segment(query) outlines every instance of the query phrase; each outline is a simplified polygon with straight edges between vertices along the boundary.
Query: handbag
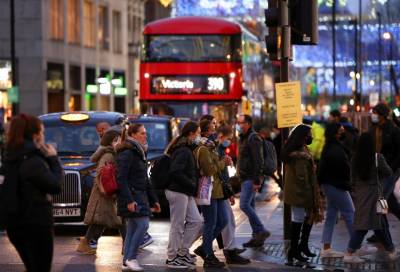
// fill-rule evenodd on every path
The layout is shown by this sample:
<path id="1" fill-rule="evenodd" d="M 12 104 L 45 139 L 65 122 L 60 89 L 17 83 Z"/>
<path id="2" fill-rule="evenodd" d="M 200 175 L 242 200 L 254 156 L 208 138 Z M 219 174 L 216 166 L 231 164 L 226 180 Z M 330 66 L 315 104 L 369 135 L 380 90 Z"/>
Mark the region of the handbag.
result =
<path id="1" fill-rule="evenodd" d="M 377 181 L 378 187 L 378 198 L 377 202 L 376 207 L 377 214 L 381 214 L 385 215 L 388 214 L 389 207 L 387 202 L 383 195 L 383 190 L 381 182 L 380 184 L 379 174 L 378 155 L 379 154 L 375 153 L 375 161 Z"/>
<path id="2" fill-rule="evenodd" d="M 198 186 L 197 193 L 195 199 L 197 205 L 210 205 L 211 203 L 211 198 L 213 187 L 213 177 L 211 176 L 207 176 L 201 175 L 198 181 Z M 197 151 L 196 159 L 197 163 L 197 166 L 201 173 L 199 161 L 199 152 L 201 147 L 199 147 Z"/>

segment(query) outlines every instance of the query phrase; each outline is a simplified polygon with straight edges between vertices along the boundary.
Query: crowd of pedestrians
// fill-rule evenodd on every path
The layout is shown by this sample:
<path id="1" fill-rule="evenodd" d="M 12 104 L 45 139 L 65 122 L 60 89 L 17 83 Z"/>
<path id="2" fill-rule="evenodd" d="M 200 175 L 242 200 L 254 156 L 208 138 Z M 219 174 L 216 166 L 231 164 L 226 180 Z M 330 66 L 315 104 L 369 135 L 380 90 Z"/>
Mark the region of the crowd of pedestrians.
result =
<path id="1" fill-rule="evenodd" d="M 262 185 L 266 177 L 266 167 L 265 140 L 275 142 L 279 162 L 283 162 L 285 175 L 280 185 L 283 189 L 283 202 L 291 206 L 290 247 L 287 253 L 287 264 L 307 263 L 309 259 L 316 256 L 309 248 L 309 238 L 314 224 L 323 222 L 321 258 L 342 258 L 349 263 L 360 263 L 364 261 L 360 256 L 376 252 L 376 247 L 361 247 L 364 237 L 370 229 L 375 234 L 367 240 L 381 243 L 392 261 L 397 255 L 390 232 L 383 199 L 387 200 L 390 212 L 400 219 L 399 206 L 393 191 L 400 169 L 400 129 L 388 118 L 390 110 L 385 104 L 378 104 L 373 110 L 371 131 L 360 135 L 348 120 L 340 116 L 340 112 L 333 111 L 327 125 L 301 124 L 292 129 L 287 140 L 282 144 L 279 130 L 262 130 L 257 134 L 250 115 L 239 115 L 235 127 L 223 123 L 218 125 L 216 119 L 210 115 L 205 116 L 198 122 L 188 121 L 183 127 L 179 136 L 171 141 L 164 152 L 169 164 L 164 191 L 169 204 L 170 228 L 165 264 L 171 268 L 195 268 L 198 257 L 203 258 L 205 268 L 223 268 L 226 264 L 215 256 L 213 244 L 216 240 L 228 264 L 246 265 L 251 261 L 239 255 L 247 249 L 262 247 L 270 234 L 255 210 L 255 195 Z M 111 127 L 106 123 L 101 123 L 96 127 L 100 140 L 100 145 L 90 159 L 97 164 L 96 174 L 84 220 L 88 227 L 85 236 L 80 239 L 77 251 L 83 254 L 96 254 L 97 242 L 106 228 L 119 229 L 123 241 L 122 256 L 122 270 L 143 271 L 138 259 L 139 249 L 149 243 L 151 236 L 147 233 L 153 213 L 161 213 L 161 207 L 149 176 L 147 154 L 148 148 L 146 127 L 142 124 L 125 124 Z M 63 172 L 55 149 L 50 145 L 45 144 L 43 124 L 37 117 L 21 114 L 11 119 L 2 166 L 15 170 L 14 177 L 25 193 L 29 212 L 15 218 L 7 223 L 7 235 L 16 248 L 28 271 L 50 271 L 53 253 L 53 220 L 49 195 L 61 192 Z M 232 207 L 236 202 L 227 167 L 234 166 L 234 161 L 225 151 L 237 134 L 238 150 L 236 168 L 240 186 L 240 209 L 248 218 L 252 232 L 252 238 L 240 247 L 235 240 L 236 225 Z M 336 223 L 339 218 L 344 219 L 349 238 L 347 249 L 344 253 L 331 247 Z M 111 195 L 106 192 L 101 180 L 104 167 L 115 165 L 115 178 L 118 190 Z M 202 242 L 192 253 L 190 249 L 199 238 Z M 278 180 L 282 177 L 280 173 L 275 176 Z"/>

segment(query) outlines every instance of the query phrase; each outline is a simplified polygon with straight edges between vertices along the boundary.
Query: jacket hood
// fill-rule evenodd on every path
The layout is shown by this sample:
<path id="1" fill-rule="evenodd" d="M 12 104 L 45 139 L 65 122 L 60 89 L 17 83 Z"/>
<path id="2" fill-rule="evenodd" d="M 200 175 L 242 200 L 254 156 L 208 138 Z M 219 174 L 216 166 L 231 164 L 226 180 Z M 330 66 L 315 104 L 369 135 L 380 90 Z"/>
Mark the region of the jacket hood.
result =
<path id="1" fill-rule="evenodd" d="M 6 148 L 4 158 L 7 161 L 12 161 L 17 159 L 21 157 L 22 156 L 33 153 L 41 154 L 40 150 L 39 150 L 33 142 L 34 141 L 29 140 L 25 140 L 23 145 L 21 148 L 14 150 L 7 150 Z"/>
<path id="2" fill-rule="evenodd" d="M 99 162 L 99 161 L 104 154 L 106 153 L 110 153 L 115 154 L 115 152 L 112 146 L 99 146 L 95 152 L 95 154 L 94 152 L 90 158 L 90 161 L 95 163 Z"/>
<path id="3" fill-rule="evenodd" d="M 116 148 L 117 153 L 123 152 L 123 151 L 128 149 L 132 150 L 136 152 L 141 156 L 143 160 L 146 160 L 146 154 L 142 147 L 139 143 L 135 141 L 130 139 L 126 139 L 123 143 L 118 144 Z"/>

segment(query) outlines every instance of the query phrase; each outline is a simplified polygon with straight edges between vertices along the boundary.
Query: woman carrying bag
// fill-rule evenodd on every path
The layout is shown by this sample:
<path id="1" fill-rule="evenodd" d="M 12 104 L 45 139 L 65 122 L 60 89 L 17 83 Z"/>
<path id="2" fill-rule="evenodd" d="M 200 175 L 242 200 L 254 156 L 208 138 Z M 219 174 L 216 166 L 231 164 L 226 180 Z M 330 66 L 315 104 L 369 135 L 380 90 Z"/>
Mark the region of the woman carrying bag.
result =
<path id="1" fill-rule="evenodd" d="M 368 133 L 363 133 L 360 137 L 358 143 L 357 148 L 352 161 L 352 182 L 354 190 L 353 199 L 354 197 L 355 211 L 354 222 L 353 227 L 354 231 L 349 242 L 347 252 L 344 258 L 344 262 L 349 263 L 362 263 L 365 261 L 354 254 L 361 246 L 363 240 L 368 231 L 372 230 L 382 243 L 391 261 L 397 259 L 397 255 L 392 240 L 387 219 L 384 208 L 383 193 L 383 180 L 392 174 L 392 170 L 388 165 L 384 157 L 380 154 L 375 153 L 375 147 L 373 137 Z"/>

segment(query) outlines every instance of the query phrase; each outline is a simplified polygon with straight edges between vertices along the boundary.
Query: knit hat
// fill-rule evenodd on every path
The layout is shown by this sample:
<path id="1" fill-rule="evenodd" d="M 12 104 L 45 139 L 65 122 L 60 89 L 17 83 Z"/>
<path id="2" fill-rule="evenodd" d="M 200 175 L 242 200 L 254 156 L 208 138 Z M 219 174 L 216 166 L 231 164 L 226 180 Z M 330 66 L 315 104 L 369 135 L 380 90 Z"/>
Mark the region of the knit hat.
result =
<path id="1" fill-rule="evenodd" d="M 373 108 L 373 112 L 377 114 L 386 118 L 389 116 L 390 112 L 390 108 L 384 103 L 380 103 L 378 104 Z"/>

